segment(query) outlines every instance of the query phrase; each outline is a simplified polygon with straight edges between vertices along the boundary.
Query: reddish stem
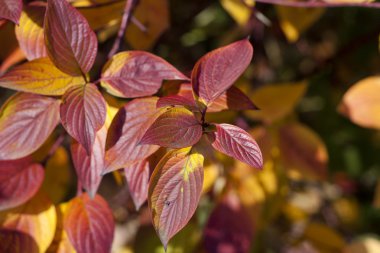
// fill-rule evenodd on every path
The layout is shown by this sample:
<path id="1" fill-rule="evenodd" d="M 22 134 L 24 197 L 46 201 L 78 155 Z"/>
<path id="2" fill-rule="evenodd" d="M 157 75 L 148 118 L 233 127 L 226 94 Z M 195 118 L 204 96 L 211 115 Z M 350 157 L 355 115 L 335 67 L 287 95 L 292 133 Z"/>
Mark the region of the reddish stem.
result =
<path id="1" fill-rule="evenodd" d="M 127 0 L 124 10 L 120 26 L 118 33 L 112 48 L 108 55 L 109 60 L 118 50 L 119 50 L 121 41 L 124 36 L 127 26 L 131 18 L 131 14 L 136 2 L 136 0 Z"/>

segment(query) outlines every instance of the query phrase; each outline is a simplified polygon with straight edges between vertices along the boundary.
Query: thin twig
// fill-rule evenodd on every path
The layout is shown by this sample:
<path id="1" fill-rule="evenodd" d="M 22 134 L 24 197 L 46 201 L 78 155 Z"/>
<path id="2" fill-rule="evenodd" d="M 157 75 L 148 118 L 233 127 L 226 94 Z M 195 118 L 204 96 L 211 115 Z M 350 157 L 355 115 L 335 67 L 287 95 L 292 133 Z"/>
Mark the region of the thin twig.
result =
<path id="1" fill-rule="evenodd" d="M 380 2 L 372 2 L 352 3 L 348 2 L 344 3 L 331 3 L 320 1 L 303 1 L 281 0 L 256 0 L 257 3 L 270 4 L 286 6 L 293 7 L 314 8 L 321 7 L 327 7 L 331 8 L 342 7 L 354 7 L 373 8 L 380 8 Z"/>
<path id="2" fill-rule="evenodd" d="M 137 17 L 131 16 L 131 22 L 135 25 L 144 33 L 148 32 L 147 31 L 147 28 L 136 18 Z"/>
<path id="3" fill-rule="evenodd" d="M 66 134 L 67 133 L 63 131 L 59 136 L 51 147 L 47 155 L 43 161 L 42 162 L 43 165 L 46 165 L 47 161 L 51 158 L 62 143 L 64 141 Z"/>
<path id="4" fill-rule="evenodd" d="M 118 33 L 112 48 L 109 53 L 108 56 L 109 59 L 119 50 L 121 41 L 124 36 L 127 26 L 131 18 L 132 11 L 135 5 L 136 1 L 137 0 L 127 0 L 124 10 L 120 26 Z"/>

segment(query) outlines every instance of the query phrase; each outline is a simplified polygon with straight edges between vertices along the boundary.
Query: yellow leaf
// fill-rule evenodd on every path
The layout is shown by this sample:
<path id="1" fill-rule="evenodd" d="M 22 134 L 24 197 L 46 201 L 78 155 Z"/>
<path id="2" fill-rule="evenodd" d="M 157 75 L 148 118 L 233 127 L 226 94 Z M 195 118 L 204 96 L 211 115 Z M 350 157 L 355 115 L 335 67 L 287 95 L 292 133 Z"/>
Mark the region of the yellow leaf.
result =
<path id="1" fill-rule="evenodd" d="M 133 23 L 129 25 L 126 31 L 125 38 L 132 48 L 142 50 L 147 50 L 152 48 L 157 40 L 161 35 L 169 26 L 169 5 L 167 0 L 140 0 L 134 11 L 134 16 L 140 23 L 144 25 L 147 30 L 143 31 Z"/>
<path id="2" fill-rule="evenodd" d="M 276 10 L 278 14 L 280 22 L 281 27 L 287 38 L 289 42 L 294 42 L 298 40 L 301 34 L 314 24 L 322 15 L 324 13 L 324 9 L 316 8 L 296 8 L 280 6 L 276 6 Z"/>
<path id="3" fill-rule="evenodd" d="M 64 73 L 55 67 L 49 58 L 40 58 L 17 66 L 0 78 L 0 86 L 3 87 L 16 90 L 44 95 L 52 95 L 56 96 L 64 94 L 66 90 L 73 86 L 77 85 L 84 84 L 83 76 L 74 77 Z"/>
<path id="4" fill-rule="evenodd" d="M 321 223 L 315 223 L 310 223 L 306 228 L 304 232 L 304 237 L 314 245 L 318 249 L 324 252 L 329 253 L 341 252 L 345 244 L 345 242 L 341 235 L 340 235 L 335 231 L 326 225 Z"/>
<path id="5" fill-rule="evenodd" d="M 352 121 L 360 126 L 365 127 L 380 129 L 380 76 L 372 76 L 374 77 L 369 77 L 362 80 L 353 85 L 345 94 L 341 103 L 338 110 Z"/>
<path id="6" fill-rule="evenodd" d="M 372 236 L 367 236 L 363 238 L 361 238 L 348 245 L 344 248 L 343 253 L 376 253 L 380 252 L 380 241 L 379 239 Z"/>
<path id="7" fill-rule="evenodd" d="M 202 189 L 202 193 L 204 194 L 208 192 L 213 186 L 215 182 L 219 175 L 219 166 L 215 164 L 211 164 L 211 165 L 205 167 L 204 170 L 204 180 Z"/>
<path id="8" fill-rule="evenodd" d="M 359 218 L 359 208 L 358 204 L 355 199 L 344 198 L 340 198 L 333 203 L 333 205 L 337 215 L 338 215 L 339 219 L 344 225 L 353 226 L 356 224 Z"/>
<path id="9" fill-rule="evenodd" d="M 42 188 L 49 196 L 53 203 L 58 204 L 63 200 L 67 193 L 70 188 L 71 183 L 73 178 L 69 157 L 69 156 L 65 148 L 59 147 L 53 155 L 47 162 L 45 172 L 45 179 L 43 183 Z"/>
<path id="10" fill-rule="evenodd" d="M 39 248 L 39 252 L 44 253 L 52 242 L 55 233 L 57 221 L 56 209 L 51 202 L 43 192 L 39 192 L 38 194 L 25 204 L 16 208 L 6 211 L 0 213 L 0 226 L 5 229 L 17 230 L 31 236 L 37 244 Z"/>
<path id="11" fill-rule="evenodd" d="M 239 25 L 245 25 L 249 20 L 252 14 L 253 7 L 255 3 L 254 0 L 220 0 L 220 2 L 223 7 Z"/>
<path id="12" fill-rule="evenodd" d="M 256 120 L 260 120 L 269 123 L 279 120 L 283 118 L 292 112 L 299 101 L 305 93 L 307 88 L 307 81 L 296 83 L 289 83 L 274 85 L 268 85 L 258 89 L 250 96 L 251 100 L 261 109 L 257 111 L 247 111 L 246 114 L 249 117 Z"/>

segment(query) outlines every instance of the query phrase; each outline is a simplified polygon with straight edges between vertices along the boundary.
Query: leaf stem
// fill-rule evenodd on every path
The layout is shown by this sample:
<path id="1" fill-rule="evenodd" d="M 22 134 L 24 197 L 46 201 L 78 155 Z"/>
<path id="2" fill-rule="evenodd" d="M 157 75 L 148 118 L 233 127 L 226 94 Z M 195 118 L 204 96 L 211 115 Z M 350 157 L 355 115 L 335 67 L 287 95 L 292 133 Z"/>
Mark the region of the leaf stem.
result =
<path id="1" fill-rule="evenodd" d="M 51 147 L 46 157 L 45 158 L 41 163 L 44 167 L 46 165 L 47 161 L 51 158 L 62 143 L 64 140 L 67 132 L 63 131 L 61 133 L 54 143 Z"/>
<path id="2" fill-rule="evenodd" d="M 128 24 L 131 18 L 131 14 L 136 3 L 136 0 L 127 0 L 126 3 L 123 14 L 119 30 L 116 38 L 114 42 L 113 46 L 108 55 L 108 59 L 109 59 L 119 50 L 121 41 L 124 36 Z"/>

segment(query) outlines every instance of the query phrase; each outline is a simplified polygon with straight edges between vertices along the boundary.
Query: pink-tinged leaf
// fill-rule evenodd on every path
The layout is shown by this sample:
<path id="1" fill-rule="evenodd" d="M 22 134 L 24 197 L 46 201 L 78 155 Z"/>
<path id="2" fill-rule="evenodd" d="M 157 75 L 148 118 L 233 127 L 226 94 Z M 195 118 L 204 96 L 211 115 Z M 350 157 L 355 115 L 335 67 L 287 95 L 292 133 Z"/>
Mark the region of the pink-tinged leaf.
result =
<path id="1" fill-rule="evenodd" d="M 155 169 L 150 179 L 148 195 L 148 203 L 151 210 L 153 224 L 159 237 L 165 248 L 172 237 L 185 226 L 193 215 L 195 211 L 199 201 L 202 189 L 203 181 L 203 162 L 205 158 L 195 150 L 190 147 L 177 150 L 173 150 L 163 157 Z"/>
<path id="2" fill-rule="evenodd" d="M 20 47 L 25 54 L 26 58 L 30 61 L 38 58 L 47 57 L 46 47 L 45 47 L 43 26 L 44 18 L 46 7 L 41 5 L 31 5 L 25 6 L 20 18 L 19 25 L 15 29 L 16 36 Z"/>
<path id="3" fill-rule="evenodd" d="M 78 253 L 99 252 L 106 253 L 110 252 L 114 234 L 114 228 L 115 226 L 112 213 L 107 203 L 100 195 L 96 195 L 92 200 L 89 195 L 85 193 L 71 200 L 64 218 L 64 228 L 73 246 Z"/>
<path id="4" fill-rule="evenodd" d="M 44 23 L 45 41 L 48 53 L 49 56 L 57 67 L 64 72 L 73 76 L 86 74 L 91 68 L 95 60 L 97 52 L 97 38 L 95 34 L 91 29 L 85 18 L 73 7 L 65 0 L 48 0 Z"/>
<path id="5" fill-rule="evenodd" d="M 239 198 L 231 193 L 230 193 L 223 198 L 222 202 L 218 204 L 211 214 L 204 231 L 204 244 L 207 252 L 212 253 L 228 252 L 239 253 L 246 253 L 250 252 L 251 242 L 253 238 L 253 234 L 252 223 L 248 215 L 244 210 L 239 202 Z"/>
<path id="6" fill-rule="evenodd" d="M 208 106 L 207 111 L 208 112 L 219 112 L 225 110 L 237 110 L 235 111 L 244 110 L 253 110 L 257 109 L 257 108 L 251 100 L 239 89 L 233 86 L 223 93 Z"/>
<path id="7" fill-rule="evenodd" d="M 167 62 L 161 58 L 149 53 L 141 51 L 130 51 L 117 54 L 103 67 L 101 81 L 101 85 L 111 94 L 119 97 L 130 98 L 153 95 L 159 90 L 164 80 L 188 80 L 188 78 Z"/>
<path id="8" fill-rule="evenodd" d="M 144 159 L 144 160 L 136 163 L 124 169 L 126 180 L 128 184 L 129 191 L 134 203 L 137 211 L 142 205 L 147 200 L 148 194 L 148 187 L 150 171 L 150 164 L 148 160 Z"/>
<path id="9" fill-rule="evenodd" d="M 106 103 L 101 93 L 94 84 L 89 83 L 85 85 L 80 85 L 70 88 L 63 96 L 60 111 L 61 120 L 62 124 L 70 135 L 75 139 L 84 147 L 88 154 L 90 154 L 95 140 L 96 132 L 104 125 L 106 117 Z"/>
<path id="10" fill-rule="evenodd" d="M 0 0 L 0 18 L 4 18 L 10 20 L 15 23 L 18 24 L 19 22 L 19 20 L 22 10 L 23 3 L 22 0 Z"/>
<path id="11" fill-rule="evenodd" d="M 127 167 L 134 163 L 142 160 L 154 153 L 159 147 L 155 145 L 137 145 L 146 131 L 159 115 L 160 111 L 156 110 L 157 97 L 147 98 L 135 99 L 120 109 L 114 118 L 109 129 L 106 144 L 106 161 L 104 173 Z"/>
<path id="12" fill-rule="evenodd" d="M 207 54 L 200 59 L 195 66 L 192 73 L 192 82 L 194 93 L 208 104 L 217 98 L 231 86 L 245 70 L 250 63 L 253 56 L 253 48 L 249 41 L 245 39 L 215 50 Z"/>
<path id="13" fill-rule="evenodd" d="M 0 232 L 0 252 L 15 253 L 21 253 L 25 252 L 32 253 L 40 253 L 39 248 L 35 240 L 29 235 L 20 231 L 8 229 L 1 229 Z"/>
<path id="14" fill-rule="evenodd" d="M 161 114 L 145 133 L 140 142 L 140 144 L 153 144 L 158 145 L 163 147 L 176 148 L 182 148 L 194 145 L 199 141 L 202 135 L 202 126 L 195 117 L 192 112 L 184 108 L 170 108 L 165 112 Z"/>
<path id="15" fill-rule="evenodd" d="M 59 107 L 60 101 L 56 99 L 27 93 L 17 93 L 6 102 L 1 109 L 0 115 L 0 160 L 12 160 L 27 156 L 38 149 L 50 135 L 59 122 Z"/>
<path id="16" fill-rule="evenodd" d="M 96 134 L 95 140 L 92 148 L 92 152 L 89 156 L 86 151 L 82 145 L 76 142 L 72 144 L 71 148 L 71 152 L 74 166 L 79 180 L 82 186 L 89 194 L 93 198 L 96 193 L 102 178 L 101 174 L 102 174 L 104 167 L 105 145 L 107 133 L 107 129 L 104 125 Z"/>
<path id="17" fill-rule="evenodd" d="M 24 203 L 34 196 L 36 194 L 42 183 L 44 178 L 44 170 L 42 166 L 38 164 L 32 164 L 30 159 L 26 158 L 16 160 L 0 161 L 0 210 L 3 210 L 15 207 Z"/>
<path id="18" fill-rule="evenodd" d="M 253 167 L 261 169 L 263 165 L 263 160 L 261 151 L 255 140 L 244 130 L 236 126 L 228 124 L 215 124 L 217 131 L 212 133 L 208 134 L 209 139 L 215 149 L 225 154 L 241 161 Z"/>

